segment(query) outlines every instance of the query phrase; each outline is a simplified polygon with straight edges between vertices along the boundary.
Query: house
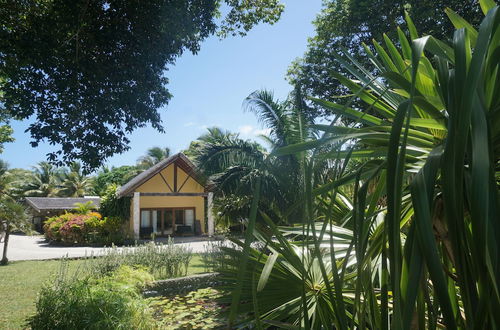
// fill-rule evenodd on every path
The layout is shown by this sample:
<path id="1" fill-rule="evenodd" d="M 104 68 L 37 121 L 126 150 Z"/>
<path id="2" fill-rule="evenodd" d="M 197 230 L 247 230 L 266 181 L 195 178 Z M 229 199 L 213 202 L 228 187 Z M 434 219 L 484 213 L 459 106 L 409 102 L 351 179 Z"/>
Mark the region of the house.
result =
<path id="1" fill-rule="evenodd" d="M 213 236 L 214 228 L 214 223 L 211 209 L 213 193 L 208 190 L 203 177 L 188 158 L 183 153 L 178 153 L 158 163 L 135 177 L 120 188 L 117 194 L 119 198 L 127 196 L 132 198 L 130 213 L 129 230 L 135 238 L 149 238 L 153 233 L 157 236 L 196 235 L 208 234 Z"/>
<path id="2" fill-rule="evenodd" d="M 95 208 L 98 209 L 100 205 L 100 197 L 94 197 L 68 198 L 64 197 L 25 197 L 25 203 L 28 208 L 28 213 L 32 215 L 32 220 L 35 230 L 42 232 L 43 223 L 47 218 L 63 214 L 74 209 L 77 206 L 74 204 L 80 203 L 84 204 L 91 201 Z"/>

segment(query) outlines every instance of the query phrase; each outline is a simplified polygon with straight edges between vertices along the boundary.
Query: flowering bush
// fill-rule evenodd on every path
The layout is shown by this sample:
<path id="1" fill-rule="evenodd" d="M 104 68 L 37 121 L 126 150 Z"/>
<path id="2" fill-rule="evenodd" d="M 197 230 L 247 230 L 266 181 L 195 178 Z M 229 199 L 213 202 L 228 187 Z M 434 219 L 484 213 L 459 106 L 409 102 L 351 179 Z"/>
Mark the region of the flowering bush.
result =
<path id="1" fill-rule="evenodd" d="M 85 214 L 73 213 L 67 213 L 47 219 L 44 226 L 45 236 L 50 241 L 62 242 L 72 244 L 95 243 L 102 244 L 121 243 L 122 239 L 121 226 L 119 219 L 103 217 L 98 212 L 89 212 Z"/>

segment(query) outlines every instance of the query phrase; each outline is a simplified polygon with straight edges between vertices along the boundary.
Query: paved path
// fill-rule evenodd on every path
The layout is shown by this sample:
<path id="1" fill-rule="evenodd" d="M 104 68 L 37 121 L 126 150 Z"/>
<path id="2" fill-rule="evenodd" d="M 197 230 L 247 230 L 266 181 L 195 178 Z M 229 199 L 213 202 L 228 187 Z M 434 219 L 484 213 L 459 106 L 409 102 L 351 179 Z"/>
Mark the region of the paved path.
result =
<path id="1" fill-rule="evenodd" d="M 92 254 L 97 255 L 102 252 L 105 248 L 97 247 L 65 247 L 49 245 L 42 236 L 34 236 L 12 235 L 10 237 L 7 256 L 10 261 L 19 260 L 59 259 L 65 256 L 72 258 L 77 257 L 81 257 Z M 204 252 L 207 244 L 208 240 L 203 238 L 193 238 L 186 237 L 175 239 L 176 243 L 177 244 L 189 247 L 194 253 Z M 0 249 L 3 249 L 3 243 L 0 245 Z"/>

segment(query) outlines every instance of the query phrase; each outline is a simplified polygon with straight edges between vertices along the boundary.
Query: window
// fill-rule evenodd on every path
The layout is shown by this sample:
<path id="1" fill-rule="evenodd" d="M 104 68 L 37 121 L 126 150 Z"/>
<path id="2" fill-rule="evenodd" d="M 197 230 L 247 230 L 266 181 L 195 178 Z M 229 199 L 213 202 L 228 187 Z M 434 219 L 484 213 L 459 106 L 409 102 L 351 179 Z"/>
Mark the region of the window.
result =
<path id="1" fill-rule="evenodd" d="M 164 216 L 165 228 L 171 228 L 172 226 L 173 216 L 173 212 L 170 208 L 169 210 L 165 210 Z"/>
<path id="2" fill-rule="evenodd" d="M 145 237 L 153 232 L 160 236 L 164 236 L 173 234 L 177 232 L 179 226 L 189 226 L 193 231 L 195 224 L 195 208 L 160 208 L 156 209 L 142 209 L 140 213 L 140 225 L 141 231 Z"/>
<path id="3" fill-rule="evenodd" d="M 142 210 L 141 213 L 141 228 L 147 228 L 151 227 L 151 218 L 150 220 L 151 211 L 147 210 Z"/>
<path id="4" fill-rule="evenodd" d="M 175 224 L 182 225 L 184 225 L 184 210 L 182 209 L 176 209 L 175 211 L 174 209 L 175 215 Z"/>
<path id="5" fill-rule="evenodd" d="M 186 209 L 184 214 L 185 216 L 185 225 L 190 226 L 192 227 L 190 228 L 194 228 L 194 210 L 192 209 Z"/>

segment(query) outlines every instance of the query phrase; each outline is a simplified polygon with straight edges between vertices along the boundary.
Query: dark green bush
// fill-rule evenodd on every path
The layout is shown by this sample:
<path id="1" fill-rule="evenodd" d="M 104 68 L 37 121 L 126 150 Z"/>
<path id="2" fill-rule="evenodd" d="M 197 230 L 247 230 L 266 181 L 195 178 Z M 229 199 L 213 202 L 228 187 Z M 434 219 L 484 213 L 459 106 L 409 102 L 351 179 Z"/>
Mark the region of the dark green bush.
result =
<path id="1" fill-rule="evenodd" d="M 106 189 L 102 197 L 99 210 L 102 215 L 106 217 L 111 217 L 120 219 L 121 222 L 124 223 L 129 220 L 130 214 L 131 197 L 124 197 L 118 198 L 117 193 L 118 185 L 114 184 L 110 184 Z"/>
<path id="2" fill-rule="evenodd" d="M 154 322 L 151 311 L 141 294 L 144 287 L 153 280 L 152 276 L 143 269 L 138 269 L 123 265 L 110 275 L 98 278 L 93 278 L 85 275 L 82 279 L 67 278 L 66 272 L 61 272 L 53 285 L 45 285 L 39 294 L 36 304 L 36 314 L 28 320 L 28 324 L 33 329 L 148 329 L 153 328 Z"/>

